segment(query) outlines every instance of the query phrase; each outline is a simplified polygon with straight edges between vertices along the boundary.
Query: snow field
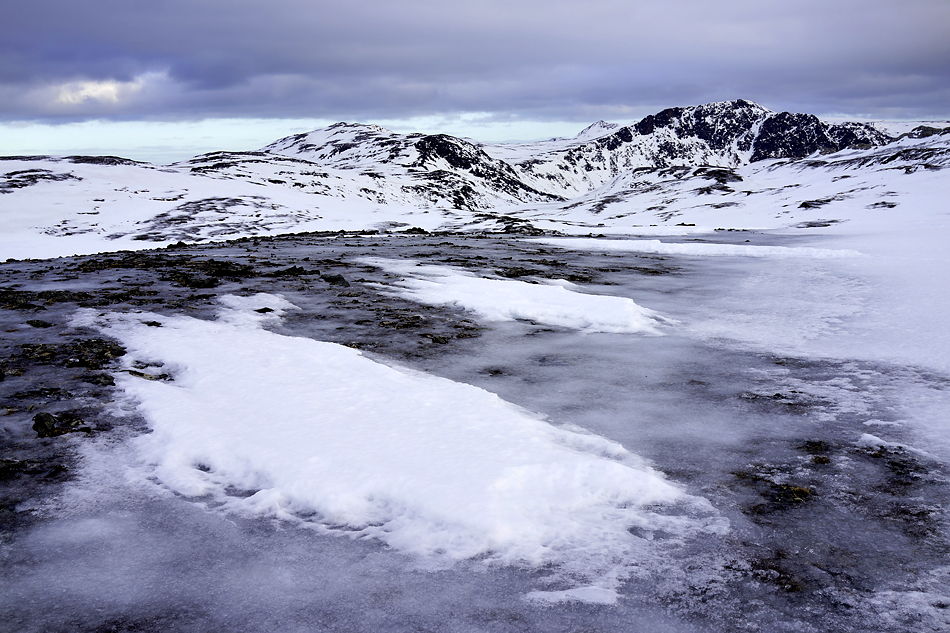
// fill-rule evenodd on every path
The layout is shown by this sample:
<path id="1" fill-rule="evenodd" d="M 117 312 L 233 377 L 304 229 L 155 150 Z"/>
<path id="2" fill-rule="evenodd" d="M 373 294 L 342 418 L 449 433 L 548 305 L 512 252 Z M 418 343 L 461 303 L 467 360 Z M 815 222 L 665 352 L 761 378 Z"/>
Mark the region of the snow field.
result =
<path id="1" fill-rule="evenodd" d="M 826 249 L 807 247 L 792 247 L 733 244 L 687 243 L 673 243 L 656 240 L 641 240 L 619 239 L 609 240 L 590 238 L 533 238 L 527 241 L 568 249 L 634 252 L 667 255 L 703 256 L 777 257 L 784 258 L 813 258 L 818 259 L 863 257 L 862 252 L 846 249 Z"/>
<path id="2" fill-rule="evenodd" d="M 214 322 L 144 313 L 99 315 L 89 310 L 77 317 L 77 325 L 93 326 L 122 341 L 129 351 L 127 359 L 152 363 L 173 376 L 173 381 L 147 380 L 120 372 L 116 381 L 154 429 L 135 444 L 147 471 L 172 491 L 190 497 L 213 497 L 229 511 L 301 521 L 324 530 L 379 540 L 432 566 L 475 558 L 490 563 L 529 565 L 553 564 L 559 571 L 554 592 L 536 591 L 530 597 L 545 600 L 613 601 L 615 587 L 652 553 L 649 535 L 661 530 L 666 545 L 698 530 L 723 531 L 723 523 L 705 500 L 687 495 L 617 443 L 574 429 L 556 427 L 480 388 L 372 361 L 355 350 L 335 344 L 274 334 L 260 327 L 294 306 L 278 296 L 224 297 L 220 318 Z M 265 306 L 274 311 L 265 315 L 254 311 Z M 160 321 L 162 327 L 146 326 L 143 321 Z"/>
<path id="3" fill-rule="evenodd" d="M 430 305 L 455 305 L 475 313 L 486 321 L 502 321 L 525 320 L 540 324 L 578 330 L 582 333 L 635 333 L 661 335 L 660 324 L 670 322 L 655 311 L 640 306 L 628 298 L 586 294 L 573 290 L 578 286 L 566 281 L 547 281 L 541 285 L 513 280 L 483 278 L 451 267 L 420 265 L 410 260 L 395 260 L 379 258 L 363 258 L 362 262 L 405 277 L 388 286 L 380 284 L 376 286 L 408 299 Z"/>

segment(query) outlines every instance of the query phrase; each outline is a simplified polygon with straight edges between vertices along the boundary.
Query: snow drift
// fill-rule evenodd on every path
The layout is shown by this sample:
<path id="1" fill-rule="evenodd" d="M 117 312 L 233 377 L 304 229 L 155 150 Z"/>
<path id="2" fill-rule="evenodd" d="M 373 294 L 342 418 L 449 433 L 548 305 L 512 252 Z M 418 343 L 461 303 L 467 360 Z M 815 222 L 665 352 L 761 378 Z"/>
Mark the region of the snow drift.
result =
<path id="1" fill-rule="evenodd" d="M 147 472 L 172 491 L 190 497 L 212 497 L 227 510 L 303 522 L 321 530 L 375 538 L 430 565 L 475 558 L 488 563 L 554 565 L 582 592 L 555 594 L 554 599 L 612 600 L 614 588 L 649 551 L 649 541 L 641 536 L 659 530 L 674 537 L 721 524 L 700 517 L 715 514 L 704 500 L 689 496 L 620 445 L 577 429 L 558 428 L 480 388 L 376 362 L 344 346 L 275 334 L 259 327 L 294 306 L 276 295 L 226 296 L 220 318 L 214 322 L 152 314 L 83 314 L 76 324 L 92 325 L 117 338 L 129 349 L 128 359 L 156 367 L 169 379 L 119 374 L 119 383 L 154 430 L 136 441 Z"/>

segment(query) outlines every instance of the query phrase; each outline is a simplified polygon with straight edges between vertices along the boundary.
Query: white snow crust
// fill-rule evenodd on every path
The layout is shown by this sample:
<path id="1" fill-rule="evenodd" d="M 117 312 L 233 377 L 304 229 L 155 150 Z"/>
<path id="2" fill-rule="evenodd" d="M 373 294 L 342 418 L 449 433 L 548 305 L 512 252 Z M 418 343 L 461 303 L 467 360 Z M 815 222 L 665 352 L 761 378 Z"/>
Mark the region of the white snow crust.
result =
<path id="1" fill-rule="evenodd" d="M 210 497 L 229 511 L 301 521 L 320 530 L 374 538 L 431 566 L 476 558 L 487 563 L 554 565 L 574 587 L 530 596 L 542 600 L 615 600 L 614 588 L 651 552 L 649 540 L 632 535 L 629 528 L 681 537 L 698 529 L 724 530 L 705 500 L 689 496 L 617 443 L 576 429 L 558 428 L 480 388 L 376 362 L 345 346 L 276 334 L 261 328 L 295 306 L 278 296 L 260 294 L 249 297 L 224 296 L 219 318 L 213 322 L 182 316 L 83 312 L 75 321 L 119 339 L 129 350 L 126 361 L 151 363 L 174 380 L 150 380 L 119 372 L 116 380 L 153 429 L 136 440 L 145 478 L 155 478 L 171 491 L 189 497 Z M 265 306 L 274 311 L 265 315 L 254 311 Z M 162 327 L 144 325 L 144 321 L 159 321 Z"/>
<path id="2" fill-rule="evenodd" d="M 776 257 L 814 258 L 818 259 L 848 257 L 861 257 L 862 253 L 849 249 L 825 249 L 806 247 L 789 247 L 734 244 L 692 243 L 680 243 L 662 242 L 658 240 L 626 240 L 622 239 L 610 240 L 587 238 L 534 238 L 529 241 L 570 249 L 636 252 L 669 255 L 704 256 Z"/>
<path id="3" fill-rule="evenodd" d="M 669 321 L 656 312 L 638 305 L 630 299 L 622 297 L 586 294 L 577 291 L 579 287 L 567 281 L 547 281 L 543 283 L 531 283 L 515 280 L 486 278 L 446 266 L 423 265 L 410 260 L 395 260 L 379 258 L 363 258 L 362 262 L 405 277 L 390 285 L 383 286 L 399 296 L 430 305 L 446 305 L 453 304 L 476 313 L 481 318 L 488 321 L 504 321 L 523 320 L 545 325 L 578 330 L 583 333 L 635 333 L 660 335 L 659 324 Z"/>

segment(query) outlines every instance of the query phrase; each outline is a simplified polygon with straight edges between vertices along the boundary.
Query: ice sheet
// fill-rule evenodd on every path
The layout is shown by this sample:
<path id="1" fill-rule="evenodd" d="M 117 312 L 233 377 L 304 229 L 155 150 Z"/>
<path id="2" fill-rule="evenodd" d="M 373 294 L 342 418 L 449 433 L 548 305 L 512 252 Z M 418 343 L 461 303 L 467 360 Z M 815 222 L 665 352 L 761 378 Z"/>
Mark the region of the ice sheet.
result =
<path id="1" fill-rule="evenodd" d="M 633 252 L 669 255 L 702 256 L 778 257 L 783 258 L 844 258 L 863 257 L 862 253 L 848 249 L 828 249 L 805 247 L 762 246 L 758 245 L 662 242 L 658 240 L 626 240 L 622 239 L 610 240 L 587 238 L 535 238 L 528 241 L 569 249 Z"/>
<path id="2" fill-rule="evenodd" d="M 724 529 L 704 499 L 689 496 L 617 443 L 574 429 L 558 428 L 480 388 L 372 361 L 355 350 L 335 344 L 279 335 L 259 327 L 294 307 L 279 296 L 257 295 L 250 297 L 225 296 L 219 320 L 211 322 L 180 316 L 83 312 L 76 324 L 96 326 L 129 348 L 128 360 L 148 363 L 174 380 L 151 380 L 120 373 L 116 380 L 154 430 L 136 441 L 148 477 L 155 476 L 170 490 L 189 497 L 212 496 L 229 511 L 303 521 L 320 529 L 373 538 L 435 566 L 473 557 L 501 564 L 554 565 L 574 586 L 552 598 L 602 602 L 651 550 L 651 543 L 630 532 L 661 530 L 675 538 L 700 529 Z"/>

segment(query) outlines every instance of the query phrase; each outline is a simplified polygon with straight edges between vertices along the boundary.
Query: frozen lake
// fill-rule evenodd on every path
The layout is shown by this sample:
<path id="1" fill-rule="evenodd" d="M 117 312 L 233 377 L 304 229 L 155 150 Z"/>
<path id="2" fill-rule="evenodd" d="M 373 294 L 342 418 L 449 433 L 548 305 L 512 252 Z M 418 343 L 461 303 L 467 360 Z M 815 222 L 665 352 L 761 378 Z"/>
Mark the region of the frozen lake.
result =
<path id="1" fill-rule="evenodd" d="M 12 631 L 637 631 L 941 631 L 950 627 L 950 565 L 946 522 L 949 380 L 940 308 L 911 310 L 906 303 L 929 279 L 903 283 L 885 254 L 858 254 L 860 243 L 746 231 L 718 233 L 659 252 L 611 239 L 613 248 L 499 236 L 314 234 L 154 251 L 1 264 L 4 340 L 4 493 L 0 629 Z M 405 380 L 402 401 L 431 408 L 448 421 L 495 394 L 504 401 L 505 428 L 487 427 L 485 439 L 456 430 L 424 437 L 401 425 L 398 396 L 367 413 L 361 367 L 385 380 Z M 292 386 L 319 370 L 325 352 L 343 360 L 312 389 L 332 384 L 341 392 L 327 419 L 349 420 L 367 450 L 348 439 L 332 450 L 301 421 Z M 475 503 L 474 475 L 516 439 L 549 468 L 504 498 L 511 508 Z M 77 412 L 91 430 L 37 440 L 31 427 L 36 412 Z M 248 409 L 231 401 L 253 391 L 255 406 L 274 393 L 273 418 L 247 417 L 260 428 L 228 426 Z M 335 460 L 327 471 L 308 471 L 280 458 L 294 448 Z M 76 340 L 121 341 L 128 353 L 88 360 Z M 438 455 L 453 456 L 438 475 L 421 469 L 417 479 L 383 481 Z M 195 420 L 188 400 L 212 393 L 218 398 Z M 514 537 L 494 535 L 514 518 L 526 521 Z M 226 369 L 235 373 L 222 387 L 207 380 Z M 207 419 L 219 424 L 198 437 L 190 431 Z M 289 434 L 286 445 L 271 443 L 278 426 Z M 333 505 L 356 495 L 370 506 Z M 359 493 L 346 486 L 372 470 Z M 513 461 L 498 466 L 509 473 L 526 465 Z M 300 338 L 337 345 L 312 349 Z M 494 455 L 472 457 L 483 444 Z M 458 507 L 451 521 L 439 513 Z"/>

